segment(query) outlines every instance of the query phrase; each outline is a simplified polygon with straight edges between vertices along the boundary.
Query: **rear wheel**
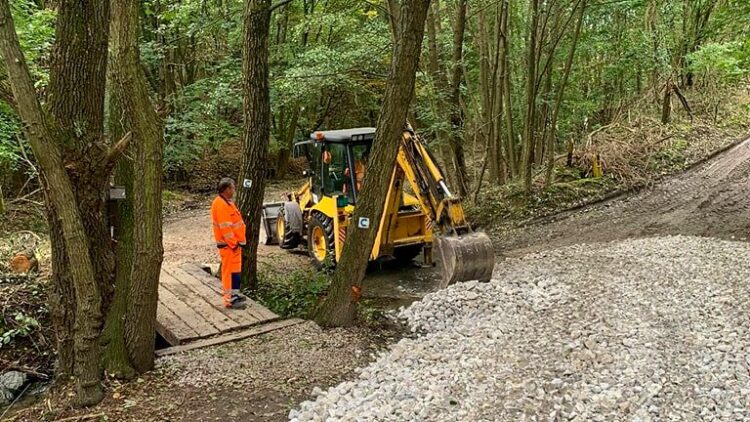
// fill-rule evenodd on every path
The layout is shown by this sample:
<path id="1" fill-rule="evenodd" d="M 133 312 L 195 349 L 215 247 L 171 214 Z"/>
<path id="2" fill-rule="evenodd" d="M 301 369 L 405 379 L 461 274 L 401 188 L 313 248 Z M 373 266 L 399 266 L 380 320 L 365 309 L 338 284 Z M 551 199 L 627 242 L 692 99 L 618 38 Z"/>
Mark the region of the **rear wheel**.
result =
<path id="1" fill-rule="evenodd" d="M 290 212 L 295 212 L 294 207 L 299 210 L 299 206 L 295 203 L 291 202 L 283 205 L 279 211 L 276 221 L 276 230 L 280 248 L 285 249 L 294 249 L 300 244 L 300 233 L 292 231 L 288 216 Z"/>
<path id="2" fill-rule="evenodd" d="M 311 217 L 308 229 L 308 247 L 309 253 L 313 261 L 317 268 L 321 269 L 327 266 L 335 265 L 335 240 L 332 219 L 316 211 Z"/>

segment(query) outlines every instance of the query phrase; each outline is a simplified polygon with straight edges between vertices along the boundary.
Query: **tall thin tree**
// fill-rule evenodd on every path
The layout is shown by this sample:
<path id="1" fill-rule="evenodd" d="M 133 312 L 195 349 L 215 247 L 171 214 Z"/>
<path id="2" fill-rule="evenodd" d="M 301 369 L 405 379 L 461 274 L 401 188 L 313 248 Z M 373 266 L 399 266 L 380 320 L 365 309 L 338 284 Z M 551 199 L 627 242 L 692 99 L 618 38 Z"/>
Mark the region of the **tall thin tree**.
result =
<path id="1" fill-rule="evenodd" d="M 361 285 L 383 211 L 409 106 L 413 96 L 417 67 L 421 49 L 426 18 L 430 0 L 405 0 L 401 6 L 397 40 L 382 106 L 377 125 L 377 131 L 362 190 L 351 221 L 355 222 L 364 217 L 373 222 L 368 229 L 357 228 L 357 224 L 350 225 L 343 251 L 332 279 L 328 295 L 319 306 L 315 319 L 323 326 L 344 326 L 353 324 L 356 318 L 357 305 L 361 292 Z"/>
<path id="2" fill-rule="evenodd" d="M 248 247 L 242 252 L 242 277 L 243 285 L 253 288 L 257 285 L 257 250 L 259 237 L 261 210 L 265 186 L 265 175 L 271 127 L 271 117 L 269 83 L 268 43 L 270 19 L 272 8 L 270 0 L 246 0 L 244 13 L 243 54 L 244 125 L 241 164 L 239 173 L 238 206 L 245 219 L 247 229 L 246 234 Z"/>

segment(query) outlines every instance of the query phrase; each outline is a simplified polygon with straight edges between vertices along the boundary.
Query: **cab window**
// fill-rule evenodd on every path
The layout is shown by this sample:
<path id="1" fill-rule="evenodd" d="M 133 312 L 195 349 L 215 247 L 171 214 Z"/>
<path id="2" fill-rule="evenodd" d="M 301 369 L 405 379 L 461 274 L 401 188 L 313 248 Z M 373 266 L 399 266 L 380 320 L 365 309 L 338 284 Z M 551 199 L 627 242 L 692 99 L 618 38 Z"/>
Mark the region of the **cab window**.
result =
<path id="1" fill-rule="evenodd" d="M 348 158 L 346 144 L 327 143 L 323 155 L 323 167 L 322 171 L 323 181 L 323 192 L 328 195 L 336 195 L 344 193 L 344 186 L 349 183 L 348 177 L 345 175 L 345 171 L 348 167 Z"/>

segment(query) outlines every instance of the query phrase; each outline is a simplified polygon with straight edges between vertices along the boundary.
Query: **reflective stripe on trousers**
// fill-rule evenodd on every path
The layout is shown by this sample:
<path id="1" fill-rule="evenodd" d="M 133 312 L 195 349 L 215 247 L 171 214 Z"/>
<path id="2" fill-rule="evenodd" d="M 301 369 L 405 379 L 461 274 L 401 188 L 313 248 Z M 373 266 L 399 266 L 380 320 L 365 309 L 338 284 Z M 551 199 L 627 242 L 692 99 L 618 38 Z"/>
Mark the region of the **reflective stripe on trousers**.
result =
<path id="1" fill-rule="evenodd" d="M 228 248 L 221 248 L 219 251 L 221 258 L 221 275 L 223 295 L 223 302 L 225 307 L 231 307 L 231 300 L 232 294 L 238 294 L 240 289 L 241 267 L 241 248 L 238 247 L 234 249 Z"/>

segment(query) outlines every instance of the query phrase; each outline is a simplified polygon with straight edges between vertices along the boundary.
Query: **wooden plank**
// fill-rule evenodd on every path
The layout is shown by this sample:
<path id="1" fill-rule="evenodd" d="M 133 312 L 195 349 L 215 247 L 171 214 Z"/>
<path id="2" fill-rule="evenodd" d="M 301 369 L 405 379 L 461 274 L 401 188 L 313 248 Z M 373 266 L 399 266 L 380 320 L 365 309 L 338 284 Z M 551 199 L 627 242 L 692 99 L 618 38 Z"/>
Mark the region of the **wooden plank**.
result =
<path id="1" fill-rule="evenodd" d="M 174 346 L 181 344 L 188 340 L 200 337 L 193 329 L 188 326 L 165 305 L 160 300 L 157 306 L 156 331 L 168 342 Z"/>
<path id="2" fill-rule="evenodd" d="M 205 282 L 210 282 L 215 278 L 207 274 L 204 276 L 209 279 L 199 279 L 192 274 L 188 273 L 181 268 L 175 267 L 171 267 L 167 269 L 173 276 L 182 279 L 192 279 L 193 283 L 185 283 L 197 294 L 210 303 L 215 301 L 217 311 L 237 322 L 238 328 L 242 328 L 264 322 L 269 319 L 258 312 L 248 312 L 256 306 L 255 302 L 248 300 L 246 309 L 226 309 L 221 304 L 221 295 L 208 287 Z M 279 317 L 274 315 L 275 319 Z"/>
<path id="3" fill-rule="evenodd" d="M 160 286 L 159 291 L 159 297 L 161 302 L 187 325 L 193 329 L 201 337 L 207 337 L 219 333 L 217 329 L 212 325 L 202 316 L 185 303 L 175 296 L 172 292 L 165 288 Z"/>
<path id="4" fill-rule="evenodd" d="M 222 291 L 220 285 L 220 280 L 203 270 L 200 265 L 193 263 L 186 263 L 177 268 L 178 269 L 202 281 L 218 294 L 221 295 Z M 255 318 L 262 320 L 277 319 L 280 317 L 263 306 L 253 301 L 254 306 L 248 306 L 247 310 L 253 314 Z"/>
<path id="5" fill-rule="evenodd" d="M 209 303 L 214 303 L 216 307 L 217 311 L 236 322 L 240 328 L 260 323 L 263 319 L 257 318 L 251 314 L 246 314 L 240 310 L 236 309 L 227 309 L 223 307 L 222 299 L 220 291 L 209 286 L 205 280 L 200 279 L 178 267 L 171 267 L 167 270 L 174 276 L 181 279 L 190 280 L 190 283 L 186 283 L 194 293 L 200 296 Z M 205 275 L 211 279 L 215 278 L 207 274 Z"/>
<path id="6" fill-rule="evenodd" d="M 221 296 L 222 292 L 220 285 L 220 280 L 204 271 L 199 265 L 188 263 L 176 268 L 170 268 L 170 270 L 176 270 L 175 272 L 187 274 L 194 277 L 206 285 L 217 294 Z M 248 300 L 248 305 L 244 311 L 245 313 L 249 314 L 252 318 L 263 321 L 266 320 L 278 319 L 280 317 L 261 305 L 254 301 Z M 231 312 L 234 314 L 235 310 Z M 241 309 L 240 313 L 243 313 Z"/>
<path id="7" fill-rule="evenodd" d="M 193 280 L 179 280 L 166 272 L 162 271 L 160 278 L 160 283 L 162 287 L 167 289 L 183 302 L 190 306 L 194 310 L 199 313 L 220 332 L 223 331 L 231 330 L 237 327 L 237 322 L 222 314 L 215 305 L 210 303 L 200 296 L 195 294 L 193 290 L 184 283 L 193 284 Z"/>
<path id="8" fill-rule="evenodd" d="M 175 346 L 155 351 L 156 357 L 160 357 L 205 347 L 237 341 L 283 328 L 299 324 L 306 321 L 294 318 L 294 319 L 285 320 L 268 323 L 235 333 L 222 335 L 214 338 L 208 339 L 198 340 L 185 345 Z"/>

